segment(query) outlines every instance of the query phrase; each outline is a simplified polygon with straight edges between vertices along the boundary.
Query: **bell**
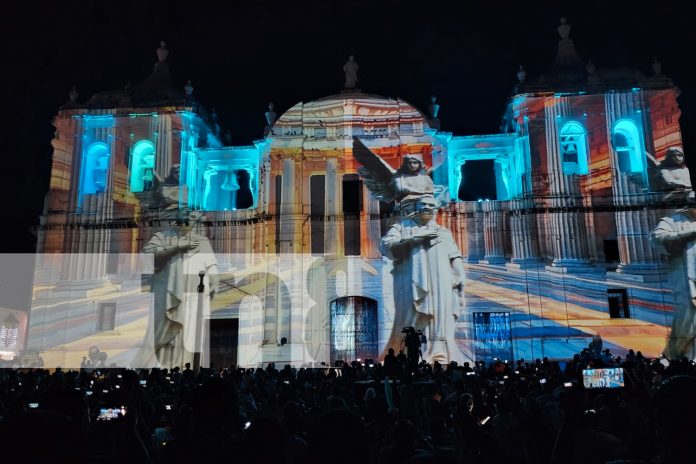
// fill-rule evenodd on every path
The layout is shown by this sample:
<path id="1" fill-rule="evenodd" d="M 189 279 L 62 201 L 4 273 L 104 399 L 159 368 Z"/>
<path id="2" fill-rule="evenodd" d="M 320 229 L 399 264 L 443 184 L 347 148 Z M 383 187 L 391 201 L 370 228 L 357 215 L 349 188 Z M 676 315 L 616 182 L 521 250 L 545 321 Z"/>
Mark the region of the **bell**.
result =
<path id="1" fill-rule="evenodd" d="M 238 183 L 236 175 L 233 175 L 233 171 L 229 171 L 221 187 L 222 190 L 231 191 L 239 190 L 240 187 Z"/>

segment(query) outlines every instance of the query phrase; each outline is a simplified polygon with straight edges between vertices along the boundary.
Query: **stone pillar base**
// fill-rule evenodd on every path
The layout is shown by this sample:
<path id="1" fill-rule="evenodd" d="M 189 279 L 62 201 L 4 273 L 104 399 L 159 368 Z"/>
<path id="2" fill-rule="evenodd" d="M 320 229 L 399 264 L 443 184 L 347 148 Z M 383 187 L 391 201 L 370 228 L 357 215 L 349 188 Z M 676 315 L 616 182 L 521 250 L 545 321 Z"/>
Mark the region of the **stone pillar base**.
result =
<path id="1" fill-rule="evenodd" d="M 658 282 L 661 280 L 666 278 L 668 271 L 667 269 L 662 269 L 656 264 L 630 264 L 626 265 L 620 265 L 615 272 L 607 272 L 607 280 L 612 280 L 622 282 L 635 282 L 639 283 Z"/>
<path id="2" fill-rule="evenodd" d="M 550 272 L 559 273 L 597 273 L 604 272 L 602 269 L 587 261 L 577 260 L 554 260 L 550 265 L 545 265 L 545 270 Z"/>
<path id="3" fill-rule="evenodd" d="M 513 270 L 517 270 L 533 268 L 537 268 L 543 266 L 543 262 L 539 259 L 531 258 L 527 258 L 523 259 L 512 259 L 510 263 L 506 263 L 505 266 L 508 269 Z"/>
<path id="4" fill-rule="evenodd" d="M 503 257 L 489 257 L 488 258 L 484 258 L 484 259 L 479 261 L 480 264 L 496 265 L 505 264 L 507 260 Z"/>
<path id="5" fill-rule="evenodd" d="M 57 297 L 82 297 L 95 296 L 108 293 L 117 292 L 118 288 L 106 277 L 101 279 L 79 280 L 63 281 L 59 281 L 53 289 L 49 291 L 52 296 Z"/>

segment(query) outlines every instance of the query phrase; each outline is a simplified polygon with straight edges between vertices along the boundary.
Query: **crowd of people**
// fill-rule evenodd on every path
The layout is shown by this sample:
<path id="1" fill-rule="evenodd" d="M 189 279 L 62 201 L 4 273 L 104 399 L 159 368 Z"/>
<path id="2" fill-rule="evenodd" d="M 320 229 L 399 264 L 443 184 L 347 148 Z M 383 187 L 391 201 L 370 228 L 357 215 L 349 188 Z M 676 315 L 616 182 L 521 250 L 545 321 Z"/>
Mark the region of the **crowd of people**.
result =
<path id="1" fill-rule="evenodd" d="M 696 366 L 689 360 L 648 359 L 632 351 L 623 359 L 599 350 L 586 349 L 565 363 L 543 359 L 456 365 L 420 362 L 415 369 L 398 356 L 381 365 L 355 361 L 325 368 L 277 368 L 272 364 L 256 369 L 200 369 L 146 370 L 85 368 L 75 371 L 36 369 L 0 369 L 0 436 L 5 450 L 14 450 L 23 462 L 154 463 L 229 462 L 268 463 L 626 463 L 693 462 L 690 439 L 696 422 Z M 583 368 L 622 368 L 625 386 L 612 389 L 587 389 L 582 383 Z"/>

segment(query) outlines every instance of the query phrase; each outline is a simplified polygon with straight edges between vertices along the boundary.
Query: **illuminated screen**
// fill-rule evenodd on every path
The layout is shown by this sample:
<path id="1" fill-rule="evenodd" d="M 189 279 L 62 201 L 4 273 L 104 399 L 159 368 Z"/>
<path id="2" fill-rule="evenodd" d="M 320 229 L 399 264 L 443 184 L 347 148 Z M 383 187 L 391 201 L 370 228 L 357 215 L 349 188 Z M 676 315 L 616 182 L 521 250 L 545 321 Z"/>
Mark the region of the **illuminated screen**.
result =
<path id="1" fill-rule="evenodd" d="M 587 369 L 583 370 L 583 386 L 588 389 L 601 388 L 619 388 L 625 386 L 624 379 L 624 372 L 622 368 L 605 368 L 603 369 Z"/>
<path id="2" fill-rule="evenodd" d="M 107 408 L 101 408 L 97 417 L 97 420 L 104 421 L 108 421 L 116 419 L 123 417 L 126 413 L 126 409 L 124 405 L 119 407 Z"/>

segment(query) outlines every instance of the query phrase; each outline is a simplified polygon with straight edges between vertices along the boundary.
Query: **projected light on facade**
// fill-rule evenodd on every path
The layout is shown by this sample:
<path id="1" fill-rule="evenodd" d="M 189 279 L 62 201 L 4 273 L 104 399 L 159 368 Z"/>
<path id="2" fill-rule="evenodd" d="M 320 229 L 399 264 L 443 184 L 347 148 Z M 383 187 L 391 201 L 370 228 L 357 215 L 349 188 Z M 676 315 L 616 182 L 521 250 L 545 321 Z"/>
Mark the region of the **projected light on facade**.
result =
<path id="1" fill-rule="evenodd" d="M 176 95 L 166 105 L 110 106 L 112 94 L 96 95 L 88 106 L 64 108 L 55 119 L 53 170 L 38 242 L 42 272 L 37 275 L 28 347 L 43 350 L 54 365 L 79 365 L 86 343 L 108 339 L 119 362 L 128 366 L 152 340 L 152 320 L 157 302 L 148 284 L 161 268 L 176 269 L 181 276 L 196 275 L 197 270 L 181 268 L 204 242 L 213 252 L 220 283 L 210 302 L 210 320 L 237 319 L 238 363 L 250 367 L 271 362 L 310 366 L 358 357 L 379 359 L 394 340 L 405 310 L 397 302 L 406 293 L 414 310 L 444 282 L 454 281 L 447 266 L 434 278 L 429 268 L 447 261 L 418 260 L 434 246 L 452 242 L 447 255 L 450 264 L 460 258 L 465 268 L 464 294 L 437 332 L 433 315 L 424 311 L 421 322 L 437 335 L 453 329 L 443 360 L 497 356 L 567 358 L 580 351 L 598 333 L 615 355 L 632 349 L 658 357 L 673 332 L 672 321 L 681 318 L 679 298 L 691 290 L 676 291 L 674 260 L 685 259 L 686 250 L 661 247 L 664 226 L 684 220 L 677 212 L 694 196 L 683 165 L 666 157 L 682 145 L 676 87 L 664 76 L 632 76 L 605 72 L 599 80 L 583 66 L 534 80 L 525 75 L 508 102 L 500 134 L 454 135 L 406 101 L 350 90 L 313 101 L 296 103 L 268 125 L 264 138 L 249 146 L 223 147 L 216 124 L 205 110 Z M 143 249 L 157 250 L 152 237 L 194 250 L 164 267 Z M 113 334 L 95 333 L 106 303 L 114 315 Z M 356 156 L 356 140 L 373 155 L 375 177 L 367 177 L 365 159 Z M 399 176 L 405 160 L 420 160 L 410 184 Z M 668 353 L 694 358 L 696 348 L 675 349 L 670 343 Z M 413 229 L 415 237 L 389 242 L 385 237 Z M 566 40 L 558 53 L 575 53 Z M 453 282 L 442 301 L 460 287 Z M 408 274 L 402 262 L 417 263 Z M 432 229 L 425 240 L 417 228 Z M 491 188 L 476 187 L 484 177 Z"/>

